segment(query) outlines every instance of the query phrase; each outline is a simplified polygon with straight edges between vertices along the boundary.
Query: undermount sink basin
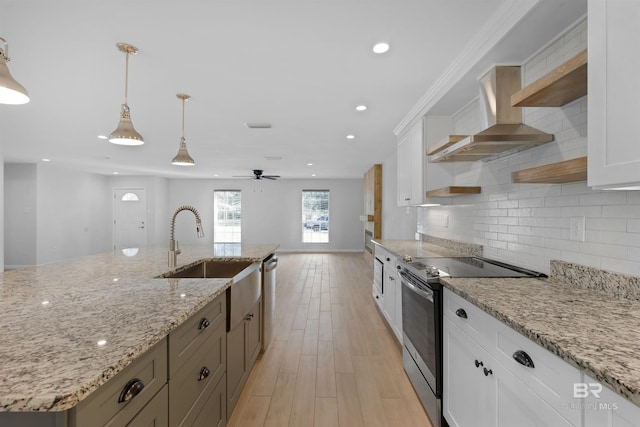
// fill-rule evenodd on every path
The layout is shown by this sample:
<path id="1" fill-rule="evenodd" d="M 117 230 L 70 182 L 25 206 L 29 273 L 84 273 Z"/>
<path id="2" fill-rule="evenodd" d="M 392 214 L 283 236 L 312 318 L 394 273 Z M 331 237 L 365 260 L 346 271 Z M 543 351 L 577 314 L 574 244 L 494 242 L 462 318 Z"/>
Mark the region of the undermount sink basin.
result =
<path id="1" fill-rule="evenodd" d="M 247 261 L 233 261 L 211 260 L 209 261 L 204 261 L 178 271 L 166 273 L 158 277 L 162 278 L 232 278 L 254 263 Z"/>

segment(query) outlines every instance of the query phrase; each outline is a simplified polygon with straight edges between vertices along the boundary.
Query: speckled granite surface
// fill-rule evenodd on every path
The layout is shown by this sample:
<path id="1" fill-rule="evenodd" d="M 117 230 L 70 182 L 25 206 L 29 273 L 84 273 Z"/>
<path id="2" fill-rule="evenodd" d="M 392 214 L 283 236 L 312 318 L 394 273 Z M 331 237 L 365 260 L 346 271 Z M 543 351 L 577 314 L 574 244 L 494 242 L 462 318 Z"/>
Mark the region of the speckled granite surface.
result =
<path id="1" fill-rule="evenodd" d="M 71 408 L 116 374 L 231 285 L 231 279 L 152 279 L 168 270 L 166 248 L 141 249 L 135 256 L 128 257 L 119 252 L 88 256 L 41 266 L 9 271 L 0 275 L 0 411 L 61 411 Z M 179 266 L 211 258 L 259 261 L 277 250 L 278 245 L 238 245 L 234 249 L 208 246 L 183 247 L 178 259 Z"/>
<path id="2" fill-rule="evenodd" d="M 612 298 L 595 291 L 550 279 L 464 279 L 447 278 L 442 280 L 445 286 L 512 328 L 608 386 L 640 407 L 640 301 Z"/>
<path id="3" fill-rule="evenodd" d="M 440 238 L 433 236 L 422 234 L 420 234 L 422 241 L 428 244 L 432 245 L 436 245 L 445 248 L 453 250 L 460 254 L 459 256 L 483 256 L 483 246 L 478 244 L 469 243 L 452 240 L 448 239 Z"/>
<path id="4" fill-rule="evenodd" d="M 640 277 L 610 272 L 595 268 L 553 259 L 550 264 L 551 277 L 558 279 L 560 281 L 572 284 L 586 289 L 590 289 L 608 294 L 615 297 L 636 300 L 640 300 Z"/>
<path id="5" fill-rule="evenodd" d="M 457 250 L 423 242 L 414 240 L 390 240 L 374 239 L 373 242 L 392 252 L 398 256 L 409 255 L 412 257 L 442 257 L 465 256 L 465 254 Z"/>

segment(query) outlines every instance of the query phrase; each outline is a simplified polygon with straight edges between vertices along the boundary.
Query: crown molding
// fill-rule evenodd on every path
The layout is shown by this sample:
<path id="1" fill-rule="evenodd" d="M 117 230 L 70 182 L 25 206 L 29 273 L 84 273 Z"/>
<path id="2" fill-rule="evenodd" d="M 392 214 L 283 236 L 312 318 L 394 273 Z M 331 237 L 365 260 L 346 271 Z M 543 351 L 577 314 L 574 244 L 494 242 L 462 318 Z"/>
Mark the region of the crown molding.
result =
<path id="1" fill-rule="evenodd" d="M 399 136 L 416 123 L 439 101 L 484 57 L 528 15 L 542 0 L 527 0 L 515 1 L 507 0 L 472 39 L 436 81 L 425 93 L 416 104 L 396 127 L 393 131 L 395 135 Z"/>

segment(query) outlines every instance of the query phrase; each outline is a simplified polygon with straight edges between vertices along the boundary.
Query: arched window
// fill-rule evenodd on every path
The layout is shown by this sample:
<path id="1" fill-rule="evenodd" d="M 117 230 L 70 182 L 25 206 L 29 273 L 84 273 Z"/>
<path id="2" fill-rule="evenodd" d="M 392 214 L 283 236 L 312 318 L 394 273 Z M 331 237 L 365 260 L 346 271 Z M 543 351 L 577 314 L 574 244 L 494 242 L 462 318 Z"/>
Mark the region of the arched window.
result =
<path id="1" fill-rule="evenodd" d="M 122 197 L 121 200 L 126 202 L 129 201 L 139 201 L 139 197 L 134 193 L 128 192 L 129 193 L 125 193 Z"/>

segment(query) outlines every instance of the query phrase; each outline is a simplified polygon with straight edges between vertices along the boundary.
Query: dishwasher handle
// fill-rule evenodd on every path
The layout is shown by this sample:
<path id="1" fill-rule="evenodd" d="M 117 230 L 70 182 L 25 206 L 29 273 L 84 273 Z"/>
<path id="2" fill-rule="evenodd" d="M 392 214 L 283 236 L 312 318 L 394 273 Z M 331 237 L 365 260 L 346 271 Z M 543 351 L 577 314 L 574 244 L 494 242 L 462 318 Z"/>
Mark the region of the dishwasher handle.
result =
<path id="1" fill-rule="evenodd" d="M 271 257 L 267 258 L 267 259 L 263 264 L 263 271 L 266 273 L 270 272 L 276 269 L 278 261 L 277 257 L 274 253 Z"/>

